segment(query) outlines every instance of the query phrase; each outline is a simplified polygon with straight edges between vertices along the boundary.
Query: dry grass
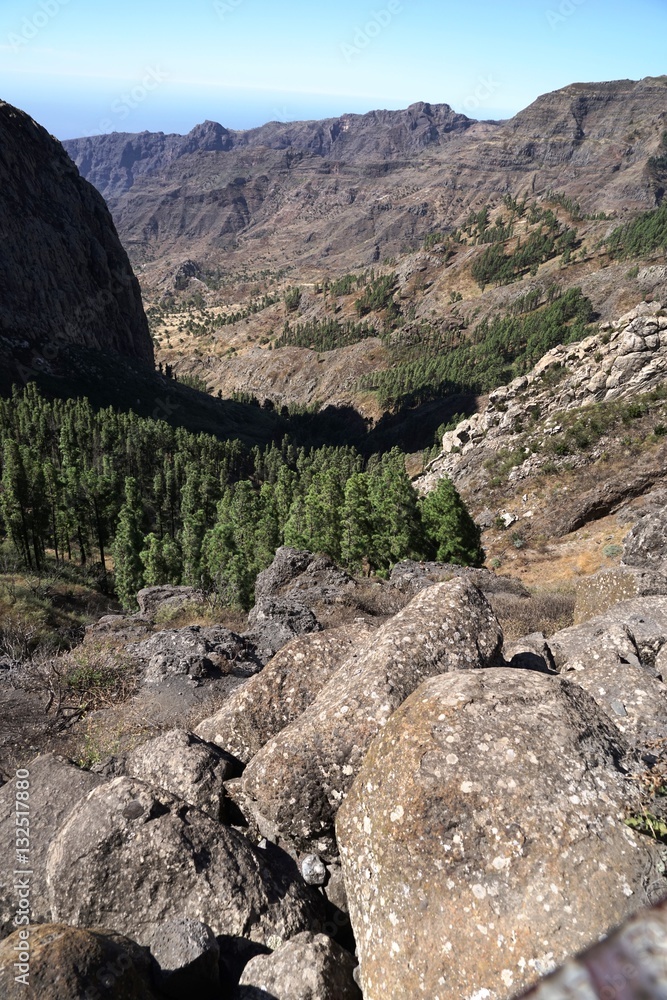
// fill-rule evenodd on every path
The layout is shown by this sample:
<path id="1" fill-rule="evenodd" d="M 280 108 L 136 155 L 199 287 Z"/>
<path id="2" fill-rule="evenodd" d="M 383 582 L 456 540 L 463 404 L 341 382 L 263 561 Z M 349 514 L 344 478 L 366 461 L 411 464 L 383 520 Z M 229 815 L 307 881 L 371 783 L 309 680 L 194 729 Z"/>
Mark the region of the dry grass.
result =
<path id="1" fill-rule="evenodd" d="M 547 636 L 572 625 L 574 621 L 575 597 L 574 592 L 561 590 L 541 590 L 526 598 L 505 594 L 491 595 L 490 600 L 495 613 L 503 629 L 505 639 L 511 641 L 534 632 L 542 632 Z"/>

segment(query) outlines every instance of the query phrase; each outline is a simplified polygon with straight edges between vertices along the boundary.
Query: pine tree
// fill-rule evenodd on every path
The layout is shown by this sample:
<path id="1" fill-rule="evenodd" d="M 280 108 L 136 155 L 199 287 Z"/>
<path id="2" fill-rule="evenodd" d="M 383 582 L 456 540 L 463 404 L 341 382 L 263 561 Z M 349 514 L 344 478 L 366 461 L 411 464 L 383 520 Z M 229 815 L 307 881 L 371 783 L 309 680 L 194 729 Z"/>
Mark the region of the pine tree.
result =
<path id="1" fill-rule="evenodd" d="M 481 542 L 481 531 L 471 517 L 451 480 L 443 478 L 435 489 L 421 500 L 421 511 L 424 528 L 431 555 L 440 562 L 469 566 L 482 566 L 485 558 Z"/>
<path id="2" fill-rule="evenodd" d="M 120 511 L 119 520 L 113 547 L 116 592 L 123 607 L 128 610 L 136 607 L 136 594 L 144 585 L 144 572 L 141 556 L 144 541 L 142 529 L 143 509 L 136 480 L 132 477 L 127 477 L 125 483 L 125 501 Z"/>
<path id="3" fill-rule="evenodd" d="M 375 565 L 375 554 L 373 540 L 373 513 L 370 478 L 367 473 L 356 472 L 350 477 L 345 485 L 344 500 L 340 515 L 341 529 L 341 559 L 346 566 L 356 570 L 360 569 L 366 559 L 371 567 Z"/>

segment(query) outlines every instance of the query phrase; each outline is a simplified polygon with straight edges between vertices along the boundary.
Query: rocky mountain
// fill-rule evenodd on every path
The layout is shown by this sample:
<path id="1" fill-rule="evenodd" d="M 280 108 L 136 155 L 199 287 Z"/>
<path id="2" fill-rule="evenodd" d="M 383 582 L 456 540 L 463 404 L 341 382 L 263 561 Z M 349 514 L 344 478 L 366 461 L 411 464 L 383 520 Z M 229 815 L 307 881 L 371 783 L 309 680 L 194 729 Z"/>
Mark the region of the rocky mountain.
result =
<path id="1" fill-rule="evenodd" d="M 76 345 L 153 364 L 153 350 L 138 284 L 102 197 L 80 174 L 60 144 L 26 114 L 4 102 L 0 104 L 0 239 L 3 245 L 0 260 L 0 354 L 5 384 L 20 363 L 25 369 L 49 370 L 64 347 Z"/>
<path id="2" fill-rule="evenodd" d="M 598 84 L 576 84 L 540 98 L 508 122 L 474 122 L 444 106 L 418 104 L 402 112 L 380 112 L 320 122 L 269 125 L 244 133 L 234 133 L 215 123 L 203 123 L 186 136 L 113 134 L 68 141 L 66 147 L 81 170 L 105 195 L 132 260 L 147 266 L 144 282 L 177 260 L 193 257 L 203 265 L 223 265 L 227 272 L 290 268 L 302 277 L 315 272 L 332 274 L 386 259 L 418 244 L 429 231 L 457 226 L 472 207 L 500 200 L 504 194 L 538 196 L 551 188 L 579 202 L 584 212 L 622 215 L 655 206 L 665 187 L 649 166 L 667 123 L 667 77 Z"/>

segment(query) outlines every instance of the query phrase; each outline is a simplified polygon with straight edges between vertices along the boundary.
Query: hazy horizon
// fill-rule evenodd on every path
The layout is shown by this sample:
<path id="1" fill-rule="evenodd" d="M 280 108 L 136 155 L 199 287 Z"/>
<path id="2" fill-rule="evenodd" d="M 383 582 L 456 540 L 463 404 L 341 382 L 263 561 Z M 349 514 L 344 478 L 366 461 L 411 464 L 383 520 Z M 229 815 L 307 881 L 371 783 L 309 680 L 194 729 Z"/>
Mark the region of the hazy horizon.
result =
<path id="1" fill-rule="evenodd" d="M 664 38 L 667 33 L 667 7 L 658 0 L 639 0 L 632 6 L 613 0 L 508 0 L 503 6 L 484 0 L 470 6 L 426 0 L 379 0 L 376 4 L 341 0 L 333 7 L 313 8 L 302 0 L 278 7 L 267 0 L 203 0 L 186 10 L 175 0 L 146 0 L 140 5 L 128 0 L 100 0 L 94 6 L 77 0 L 6 0 L 0 13 L 0 97 L 25 110 L 61 139 L 113 132 L 159 131 L 185 133 L 207 118 L 236 129 L 247 129 L 272 121 L 318 119 L 385 108 L 399 109 L 421 100 L 447 104 L 472 118 L 509 118 L 542 94 L 581 80 L 639 79 L 665 71 Z"/>

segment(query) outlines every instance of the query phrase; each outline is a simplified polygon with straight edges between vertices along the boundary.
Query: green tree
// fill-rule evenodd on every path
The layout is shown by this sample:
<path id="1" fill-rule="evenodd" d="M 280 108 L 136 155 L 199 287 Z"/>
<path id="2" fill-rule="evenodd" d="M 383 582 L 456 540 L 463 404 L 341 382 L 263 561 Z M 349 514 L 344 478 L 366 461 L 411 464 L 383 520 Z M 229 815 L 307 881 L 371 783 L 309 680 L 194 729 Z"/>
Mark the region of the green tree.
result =
<path id="1" fill-rule="evenodd" d="M 132 609 L 136 607 L 136 594 L 144 585 L 144 571 L 141 555 L 144 539 L 142 530 L 143 510 L 137 483 L 133 477 L 127 477 L 125 481 L 125 500 L 120 511 L 119 520 L 113 547 L 116 592 L 124 609 Z"/>
<path id="2" fill-rule="evenodd" d="M 367 559 L 372 567 L 374 560 L 374 545 L 373 541 L 374 531 L 370 476 L 366 473 L 358 472 L 350 477 L 345 485 L 344 500 L 340 514 L 341 536 L 341 557 L 344 564 L 352 569 L 359 570 Z"/>
<path id="3" fill-rule="evenodd" d="M 438 561 L 466 566 L 482 566 L 485 558 L 481 542 L 481 530 L 474 522 L 451 480 L 443 478 L 435 489 L 421 500 L 421 515 L 430 555 Z"/>

